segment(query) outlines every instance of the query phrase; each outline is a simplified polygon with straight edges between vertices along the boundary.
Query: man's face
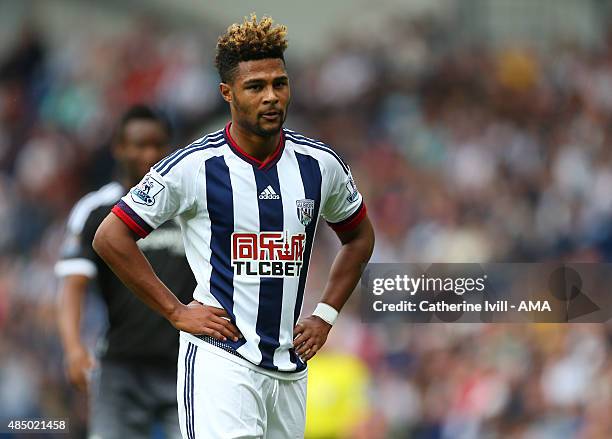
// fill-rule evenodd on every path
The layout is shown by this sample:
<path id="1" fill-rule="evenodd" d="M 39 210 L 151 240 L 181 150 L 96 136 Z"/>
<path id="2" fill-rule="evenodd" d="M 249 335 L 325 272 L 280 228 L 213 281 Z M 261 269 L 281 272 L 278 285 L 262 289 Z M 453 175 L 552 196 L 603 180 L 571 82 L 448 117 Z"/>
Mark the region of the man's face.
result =
<path id="1" fill-rule="evenodd" d="M 266 137 L 273 136 L 280 131 L 285 120 L 290 99 L 290 91 L 289 80 L 283 60 L 273 58 L 260 60 L 240 62 L 234 75 L 232 82 L 228 84 L 222 83 L 220 89 L 224 99 L 230 104 L 233 120 L 244 129 L 261 136 Z"/>
<path id="2" fill-rule="evenodd" d="M 149 170 L 149 168 L 159 161 L 169 152 L 169 148 L 168 144 L 169 140 L 168 135 L 164 127 L 161 123 L 152 120 L 144 119 L 134 119 L 129 121 L 124 128 L 122 137 L 115 146 L 114 153 L 116 159 L 123 168 L 128 178 L 135 182 L 139 181 Z"/>

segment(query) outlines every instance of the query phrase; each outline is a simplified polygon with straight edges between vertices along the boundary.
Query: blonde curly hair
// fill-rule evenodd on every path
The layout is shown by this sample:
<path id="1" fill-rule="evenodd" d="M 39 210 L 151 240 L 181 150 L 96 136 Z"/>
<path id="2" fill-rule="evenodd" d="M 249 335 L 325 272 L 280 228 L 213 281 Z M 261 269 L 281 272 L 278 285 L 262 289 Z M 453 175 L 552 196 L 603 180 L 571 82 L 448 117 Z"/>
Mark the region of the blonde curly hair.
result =
<path id="1" fill-rule="evenodd" d="M 272 18 L 265 16 L 258 22 L 256 14 L 252 13 L 249 19 L 247 16 L 241 24 L 232 24 L 223 35 L 219 37 L 216 48 L 215 64 L 219 73 L 222 82 L 229 83 L 233 78 L 233 73 L 241 61 L 246 61 L 270 58 L 278 58 L 284 60 L 284 52 L 287 47 L 287 28 L 283 25 L 275 25 Z"/>

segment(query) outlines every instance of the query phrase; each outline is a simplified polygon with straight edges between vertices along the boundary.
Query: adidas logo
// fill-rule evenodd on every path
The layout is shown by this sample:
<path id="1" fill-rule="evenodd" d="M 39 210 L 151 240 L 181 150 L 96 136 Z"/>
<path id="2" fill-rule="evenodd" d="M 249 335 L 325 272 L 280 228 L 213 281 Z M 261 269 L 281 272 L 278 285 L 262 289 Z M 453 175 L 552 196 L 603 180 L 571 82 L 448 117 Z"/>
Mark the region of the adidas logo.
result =
<path id="1" fill-rule="evenodd" d="M 280 197 L 269 184 L 264 190 L 260 193 L 258 198 L 263 200 L 264 199 L 280 199 Z"/>

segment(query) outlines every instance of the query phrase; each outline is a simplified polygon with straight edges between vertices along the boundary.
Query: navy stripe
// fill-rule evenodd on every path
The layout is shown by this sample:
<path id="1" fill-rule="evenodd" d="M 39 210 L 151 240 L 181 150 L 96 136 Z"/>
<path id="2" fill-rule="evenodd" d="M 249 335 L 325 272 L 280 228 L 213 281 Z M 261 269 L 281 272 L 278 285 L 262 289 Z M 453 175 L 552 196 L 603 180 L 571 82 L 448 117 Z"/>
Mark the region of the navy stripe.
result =
<path id="1" fill-rule="evenodd" d="M 236 318 L 233 312 L 233 269 L 231 265 L 231 235 L 234 229 L 233 197 L 229 169 L 223 156 L 207 159 L 205 166 L 206 190 L 207 208 L 211 223 L 211 235 L 210 244 L 211 256 L 210 260 L 212 268 L 210 283 L 210 292 L 227 312 L 234 323 Z"/>
<path id="2" fill-rule="evenodd" d="M 318 161 L 311 156 L 302 154 L 295 152 L 296 159 L 297 159 L 304 188 L 305 198 L 315 200 L 315 206 L 313 220 L 305 227 L 306 235 L 306 240 L 302 267 L 298 287 L 296 302 L 294 312 L 294 324 L 297 323 L 301 310 L 302 305 L 309 263 L 316 227 L 318 221 L 321 201 L 321 193 L 322 179 L 321 172 Z"/>
<path id="3" fill-rule="evenodd" d="M 260 277 L 259 298 L 256 331 L 260 337 L 259 348 L 262 354 L 262 359 L 260 366 L 270 369 L 277 370 L 273 362 L 274 351 L 280 346 L 279 340 L 282 306 L 283 284 L 283 278 Z M 279 231 L 284 231 L 283 216 L 283 208 L 280 185 L 276 166 L 263 171 L 258 169 L 253 169 L 257 187 L 258 195 L 270 185 L 279 196 L 279 199 L 258 199 L 260 231 L 264 232 Z"/>
<path id="4" fill-rule="evenodd" d="M 187 437 L 191 439 L 190 425 L 189 416 L 190 418 L 189 401 L 189 395 L 187 391 L 190 373 L 189 372 L 189 359 L 193 345 L 189 341 L 187 351 L 185 355 L 185 373 L 183 394 L 184 396 L 184 402 L 186 421 L 186 427 Z"/>
<path id="5" fill-rule="evenodd" d="M 349 168 L 339 156 L 336 152 L 324 144 L 320 144 L 306 139 L 301 139 L 289 132 L 286 132 L 286 138 L 297 144 L 305 146 L 309 146 L 316 149 L 327 152 L 335 158 L 340 164 L 343 169 L 348 176 L 349 173 Z"/>
<path id="6" fill-rule="evenodd" d="M 212 143 L 208 142 L 200 147 L 190 149 L 185 151 L 165 167 L 163 171 L 159 172 L 163 177 L 175 166 L 186 157 L 195 152 L 204 150 L 205 149 L 221 147 L 225 144 L 225 139 L 219 139 L 218 142 L 220 143 Z"/>
<path id="7" fill-rule="evenodd" d="M 204 137 L 200 140 L 192 143 L 183 148 L 180 148 L 170 154 L 161 160 L 152 168 L 158 172 L 168 163 L 174 158 L 181 153 L 189 149 L 203 145 L 209 141 L 213 141 L 218 139 L 223 133 L 220 129 L 219 131 L 209 134 Z"/>
<path id="8" fill-rule="evenodd" d="M 192 439 L 195 439 L 195 430 L 194 407 L 194 389 L 195 371 L 194 367 L 195 365 L 195 361 L 197 353 L 197 345 L 193 345 L 193 356 L 192 354 L 190 369 L 191 369 L 190 374 L 191 378 L 190 383 L 190 402 L 191 400 L 190 408 L 191 414 L 190 418 L 191 422 L 191 427 Z"/>
<path id="9" fill-rule="evenodd" d="M 124 212 L 139 226 L 147 233 L 153 232 L 153 228 L 145 221 L 126 203 L 122 200 L 118 201 L 117 206 Z"/>

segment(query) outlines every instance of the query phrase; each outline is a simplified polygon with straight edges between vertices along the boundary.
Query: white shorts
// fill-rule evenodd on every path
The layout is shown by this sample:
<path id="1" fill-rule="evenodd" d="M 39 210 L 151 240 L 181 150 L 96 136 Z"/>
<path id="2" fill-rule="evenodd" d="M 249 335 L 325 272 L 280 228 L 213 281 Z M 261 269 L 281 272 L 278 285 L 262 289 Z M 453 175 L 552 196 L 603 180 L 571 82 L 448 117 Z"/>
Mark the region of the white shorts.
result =
<path id="1" fill-rule="evenodd" d="M 281 380 L 259 372 L 215 353 L 219 348 L 213 346 L 199 347 L 181 335 L 178 362 L 177 394 L 180 427 L 183 439 L 303 439 L 305 424 L 306 392 L 307 380 L 306 376 L 297 380 Z"/>

